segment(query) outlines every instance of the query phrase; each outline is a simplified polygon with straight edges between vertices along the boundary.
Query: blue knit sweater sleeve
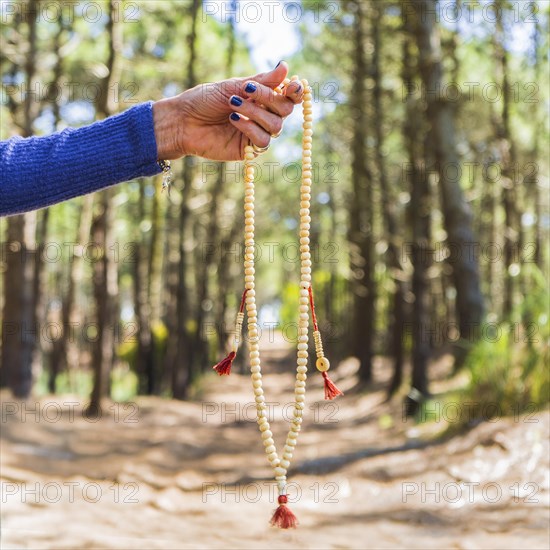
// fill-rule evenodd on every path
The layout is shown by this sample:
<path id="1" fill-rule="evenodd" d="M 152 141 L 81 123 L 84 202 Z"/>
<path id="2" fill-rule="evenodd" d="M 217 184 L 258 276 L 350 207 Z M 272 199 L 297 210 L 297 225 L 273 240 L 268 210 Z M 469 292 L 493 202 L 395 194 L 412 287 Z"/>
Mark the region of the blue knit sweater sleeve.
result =
<path id="1" fill-rule="evenodd" d="M 151 176 L 162 171 L 157 163 L 157 149 L 153 124 L 152 101 L 131 108 L 120 114 L 78 129 L 69 128 L 45 137 L 13 138 L 0 142 L 0 216 L 16 214 L 47 206 L 141 176 Z"/>

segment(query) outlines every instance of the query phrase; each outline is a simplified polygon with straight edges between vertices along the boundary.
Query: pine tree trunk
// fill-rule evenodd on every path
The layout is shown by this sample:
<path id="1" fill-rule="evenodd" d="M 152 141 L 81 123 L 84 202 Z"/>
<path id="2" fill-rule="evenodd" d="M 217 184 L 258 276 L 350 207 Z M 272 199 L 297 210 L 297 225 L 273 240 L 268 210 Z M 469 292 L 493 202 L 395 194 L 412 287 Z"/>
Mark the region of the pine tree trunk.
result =
<path id="1" fill-rule="evenodd" d="M 373 179 L 366 161 L 366 142 L 368 125 L 366 116 L 367 98 L 365 83 L 367 75 L 367 65 L 364 49 L 364 16 L 362 3 L 358 0 L 355 4 L 354 39 L 355 43 L 353 85 L 353 102 L 351 106 L 354 123 L 352 150 L 352 170 L 353 200 L 350 210 L 350 226 L 349 230 L 350 252 L 350 266 L 353 279 L 351 287 L 354 297 L 353 327 L 351 332 L 353 353 L 360 359 L 359 379 L 364 385 L 372 380 L 373 341 L 375 306 L 374 260 L 373 247 L 372 185 Z"/>
<path id="2" fill-rule="evenodd" d="M 99 414 L 101 407 L 101 399 L 108 396 L 110 392 L 110 374 L 114 359 L 115 332 L 118 324 L 117 308 L 118 282 L 117 264 L 110 248 L 112 240 L 112 218 L 111 203 L 114 196 L 114 188 L 108 188 L 99 194 L 96 214 L 92 222 L 92 242 L 102 250 L 102 257 L 93 263 L 93 283 L 96 308 L 97 338 L 93 345 L 92 358 L 92 365 L 94 376 L 93 386 L 89 408 L 90 412 Z M 106 26 L 109 56 L 107 62 L 108 75 L 101 81 L 101 89 L 96 102 L 96 110 L 99 117 L 104 118 L 113 114 L 115 105 L 109 93 L 110 83 L 118 81 L 118 59 L 122 46 L 122 28 L 119 22 L 117 0 L 109 0 L 109 16 Z"/>
<path id="3" fill-rule="evenodd" d="M 388 243 L 388 264 L 394 283 L 394 287 L 388 331 L 392 336 L 391 341 L 391 354 L 394 362 L 392 379 L 389 390 L 390 396 L 401 386 L 404 356 L 403 346 L 405 322 L 405 284 L 404 273 L 400 258 L 400 246 L 402 240 L 399 234 L 394 204 L 394 198 L 391 196 L 383 153 L 384 142 L 383 117 L 381 71 L 380 67 L 381 37 L 383 18 L 383 6 L 375 3 L 372 30 L 373 45 L 372 74 L 374 85 L 373 89 L 374 127 L 376 141 L 375 154 L 386 235 Z"/>
<path id="4" fill-rule="evenodd" d="M 510 127 L 510 95 L 508 54 L 505 43 L 505 31 L 503 23 L 503 12 L 506 8 L 505 2 L 501 0 L 495 0 L 496 24 L 494 39 L 494 48 L 495 60 L 502 90 L 502 110 L 501 115 L 496 125 L 497 150 L 499 155 L 502 190 L 502 204 L 505 216 L 504 239 L 504 274 L 503 315 L 506 319 L 511 315 L 514 304 L 515 284 L 515 277 L 509 273 L 510 268 L 517 260 L 516 255 L 518 251 L 521 237 L 521 229 L 518 217 L 518 193 L 515 174 L 516 160 L 515 147 L 512 139 Z"/>
<path id="5" fill-rule="evenodd" d="M 189 157 L 185 157 L 183 161 L 183 180 L 182 201 L 178 212 L 173 212 L 173 219 L 177 221 L 177 253 L 178 261 L 171 268 L 172 283 L 171 288 L 175 306 L 172 310 L 169 319 L 170 335 L 166 358 L 167 371 L 171 376 L 171 385 L 173 397 L 177 399 L 186 399 L 189 388 L 189 384 L 193 377 L 193 361 L 190 335 L 188 331 L 187 320 L 190 305 L 189 294 L 186 282 L 186 270 L 188 266 L 186 247 L 187 229 L 189 214 L 188 202 L 190 197 L 193 174 L 193 160 Z M 202 0 L 193 0 L 191 7 L 191 28 L 188 36 L 189 58 L 187 67 L 186 88 L 193 88 L 196 84 L 195 70 L 196 58 L 197 24 Z M 174 274 L 174 266 L 178 272 Z"/>
<path id="6" fill-rule="evenodd" d="M 425 131 L 425 123 L 420 115 L 419 108 L 412 97 L 408 96 L 403 130 L 405 146 L 408 157 L 408 168 L 407 173 L 410 192 L 409 216 L 412 230 L 412 240 L 409 253 L 413 268 L 412 289 L 414 300 L 411 317 L 412 349 L 412 375 L 411 390 L 406 400 L 408 415 L 415 415 L 428 393 L 427 368 L 431 350 L 428 335 L 430 324 L 430 287 L 428 273 L 431 263 L 431 253 L 430 244 L 431 240 L 430 223 L 431 202 L 430 189 L 426 167 L 425 157 L 429 146 L 427 138 L 423 144 L 418 138 L 419 129 Z M 415 64 L 411 54 L 413 29 L 406 13 L 403 13 L 404 25 L 407 32 L 404 38 L 403 63 L 403 83 L 406 90 L 412 90 L 418 68 Z"/>
<path id="7" fill-rule="evenodd" d="M 0 372 L 0 385 L 9 387 L 14 395 L 19 398 L 26 398 L 31 394 L 33 380 L 32 369 L 33 358 L 40 331 L 36 324 L 35 270 L 36 252 L 31 248 L 35 245 L 36 211 L 26 214 L 8 217 L 7 224 L 6 270 L 4 274 L 4 287 L 5 297 L 2 315 L 5 324 L 2 333 L 2 368 Z M 25 8 L 28 27 L 28 50 L 25 57 L 25 84 L 28 90 L 33 90 L 36 71 L 37 41 L 37 12 L 39 4 L 38 0 L 29 0 Z M 32 135 L 37 106 L 34 94 L 25 94 L 22 107 L 23 112 L 22 137 L 28 137 Z M 9 105 L 12 116 L 15 120 L 19 105 L 10 101 Z"/>
<path id="8" fill-rule="evenodd" d="M 138 324 L 137 333 L 137 346 L 136 369 L 138 380 L 138 393 L 152 395 L 155 390 L 155 381 L 153 347 L 151 327 L 151 306 L 149 289 L 150 281 L 149 263 L 147 259 L 147 244 L 143 242 L 145 237 L 140 233 L 135 251 L 136 255 L 133 266 L 134 282 L 133 286 L 135 315 Z M 138 206 L 138 220 L 144 220 L 146 215 L 145 208 L 145 182 L 140 180 L 140 190 Z"/>
<path id="9" fill-rule="evenodd" d="M 478 241 L 473 232 L 472 212 L 464 197 L 458 177 L 453 177 L 461 168 L 460 159 L 456 149 L 455 126 L 455 116 L 453 104 L 441 95 L 430 91 L 443 89 L 443 69 L 439 29 L 436 22 L 437 4 L 435 0 L 419 0 L 413 4 L 416 10 L 415 27 L 416 37 L 419 54 L 419 66 L 423 87 L 426 92 L 426 114 L 429 127 L 428 136 L 428 154 L 426 158 L 428 170 L 435 170 L 439 177 L 439 188 L 445 228 L 455 259 L 450 263 L 454 285 L 456 289 L 456 308 L 461 339 L 455 349 L 456 368 L 461 365 L 477 331 L 472 330 L 482 322 L 484 304 L 480 288 L 478 261 L 472 251 L 472 244 Z"/>

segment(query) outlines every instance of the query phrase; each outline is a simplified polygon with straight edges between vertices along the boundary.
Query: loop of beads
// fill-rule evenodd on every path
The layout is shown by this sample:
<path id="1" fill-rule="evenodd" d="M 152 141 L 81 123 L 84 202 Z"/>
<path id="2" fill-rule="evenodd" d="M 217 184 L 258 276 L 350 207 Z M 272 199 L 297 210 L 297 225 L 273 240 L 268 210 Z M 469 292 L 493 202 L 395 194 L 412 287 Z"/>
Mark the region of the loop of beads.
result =
<path id="1" fill-rule="evenodd" d="M 295 379 L 293 417 L 288 431 L 282 456 L 278 455 L 268 419 L 262 381 L 255 295 L 255 221 L 254 184 L 255 168 L 253 163 L 258 150 L 249 145 L 245 147 L 244 171 L 245 187 L 244 209 L 245 213 L 244 258 L 245 287 L 236 321 L 232 352 L 212 368 L 220 375 L 229 375 L 241 341 L 245 307 L 247 316 L 249 343 L 250 368 L 257 412 L 257 419 L 266 455 L 274 471 L 279 493 L 279 505 L 271 520 L 271 524 L 285 529 L 297 526 L 297 519 L 287 506 L 286 488 L 287 473 L 296 445 L 302 422 L 302 417 L 305 406 L 305 391 L 307 376 L 309 319 L 308 310 L 310 306 L 314 330 L 313 335 L 317 357 L 316 366 L 324 378 L 325 398 L 330 400 L 343 394 L 330 379 L 327 373 L 331 363 L 325 357 L 316 318 L 311 282 L 310 225 L 310 207 L 312 176 L 312 92 L 307 80 L 302 79 L 301 84 L 304 91 L 303 100 L 302 175 L 300 191 L 300 221 L 299 230 L 301 271 L 296 375 Z M 292 81 L 300 80 L 294 75 L 290 80 L 286 78 L 282 86 L 274 89 L 279 93 Z"/>
<path id="2" fill-rule="evenodd" d="M 310 206 L 312 175 L 312 92 L 307 80 L 302 79 L 301 83 L 304 89 L 303 104 L 302 179 L 300 190 L 300 236 L 301 270 L 297 363 L 295 384 L 293 419 L 290 425 L 281 459 L 279 458 L 266 412 L 266 408 L 262 382 L 257 323 L 257 311 L 255 299 L 254 257 L 254 167 L 251 162 L 256 158 L 252 146 L 245 147 L 245 257 L 244 261 L 246 297 L 246 307 L 250 345 L 249 349 L 251 374 L 257 410 L 257 420 L 267 457 L 274 471 L 280 497 L 286 496 L 286 476 L 296 445 L 302 421 L 302 415 L 305 404 L 305 388 L 307 376 L 309 317 L 308 313 L 311 278 L 311 261 L 309 232 L 311 223 Z M 285 86 L 299 78 L 295 76 L 291 80 L 286 79 L 283 84 Z"/>

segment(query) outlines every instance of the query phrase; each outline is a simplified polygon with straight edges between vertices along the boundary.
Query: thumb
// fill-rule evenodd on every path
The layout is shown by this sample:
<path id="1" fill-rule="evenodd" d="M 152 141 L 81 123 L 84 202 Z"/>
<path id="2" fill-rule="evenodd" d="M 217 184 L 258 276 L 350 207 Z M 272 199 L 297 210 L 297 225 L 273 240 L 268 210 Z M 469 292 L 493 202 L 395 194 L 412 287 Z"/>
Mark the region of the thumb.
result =
<path id="1" fill-rule="evenodd" d="M 252 79 L 259 83 L 269 87 L 274 88 L 280 85 L 286 77 L 288 73 L 288 64 L 284 61 L 280 61 L 276 67 L 272 70 L 268 72 L 260 73 L 252 77 Z"/>

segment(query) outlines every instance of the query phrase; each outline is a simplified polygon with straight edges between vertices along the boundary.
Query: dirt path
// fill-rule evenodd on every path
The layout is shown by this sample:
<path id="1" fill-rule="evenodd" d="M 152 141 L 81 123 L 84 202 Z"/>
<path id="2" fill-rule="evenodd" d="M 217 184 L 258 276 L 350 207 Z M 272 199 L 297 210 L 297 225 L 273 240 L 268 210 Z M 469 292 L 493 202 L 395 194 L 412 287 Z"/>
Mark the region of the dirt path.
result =
<path id="1" fill-rule="evenodd" d="M 201 402 L 184 403 L 142 397 L 134 404 L 113 406 L 99 422 L 81 417 L 82 403 L 67 395 L 23 404 L 5 396 L 2 403 L 1 477 L 2 489 L 2 548 L 65 549 L 82 548 L 151 549 L 172 548 L 511 548 L 549 548 L 549 488 L 548 413 L 482 424 L 467 434 L 435 445 L 423 436 L 423 429 L 401 420 L 398 405 L 384 404 L 382 391 L 360 396 L 351 392 L 335 404 L 312 400 L 323 398 L 319 378 L 312 374 L 308 408 L 290 476 L 289 496 L 301 526 L 293 532 L 280 532 L 267 524 L 277 500 L 254 420 L 249 377 L 235 375 L 209 378 Z M 283 439 L 285 407 L 291 401 L 292 375 L 282 373 L 283 364 L 288 369 L 287 351 L 276 341 L 264 354 L 266 398 L 272 405 L 276 443 Z M 354 361 L 341 363 L 335 377 L 345 391 L 353 385 Z M 380 364 L 375 376 L 384 378 Z"/>

